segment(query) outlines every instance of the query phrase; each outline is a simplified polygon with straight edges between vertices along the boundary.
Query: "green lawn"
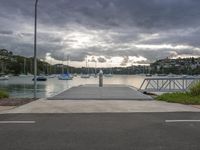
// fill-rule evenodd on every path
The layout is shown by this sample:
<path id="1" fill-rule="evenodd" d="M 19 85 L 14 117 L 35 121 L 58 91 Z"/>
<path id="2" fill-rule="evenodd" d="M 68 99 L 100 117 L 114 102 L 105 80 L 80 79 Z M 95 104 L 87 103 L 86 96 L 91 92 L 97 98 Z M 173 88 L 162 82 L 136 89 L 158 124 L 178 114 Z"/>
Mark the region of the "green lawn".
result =
<path id="1" fill-rule="evenodd" d="M 4 98 L 8 98 L 9 96 L 7 92 L 0 90 L 0 99 Z"/>
<path id="2" fill-rule="evenodd" d="M 159 96 L 156 97 L 157 100 L 165 101 L 175 103 L 190 104 L 200 104 L 200 95 L 194 96 L 193 95 L 189 93 L 178 92 L 176 93 L 169 93 L 163 94 Z"/>

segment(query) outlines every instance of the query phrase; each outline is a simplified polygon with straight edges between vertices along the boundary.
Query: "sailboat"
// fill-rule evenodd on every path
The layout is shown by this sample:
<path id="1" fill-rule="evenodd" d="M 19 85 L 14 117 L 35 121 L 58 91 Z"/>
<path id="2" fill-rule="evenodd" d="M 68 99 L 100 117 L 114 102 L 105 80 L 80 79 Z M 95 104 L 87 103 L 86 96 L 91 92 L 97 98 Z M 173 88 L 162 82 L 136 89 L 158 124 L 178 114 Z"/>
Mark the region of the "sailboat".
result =
<path id="1" fill-rule="evenodd" d="M 36 79 L 38 81 L 47 81 L 47 78 L 45 76 L 41 75 L 39 76 L 37 76 Z M 31 80 L 34 81 L 34 78 Z"/>
<path id="2" fill-rule="evenodd" d="M 66 73 L 64 74 L 62 74 L 58 76 L 58 79 L 61 80 L 72 80 L 73 78 L 70 74 Z"/>
<path id="3" fill-rule="evenodd" d="M 109 72 L 108 74 L 104 74 L 105 77 L 112 77 L 113 76 L 112 73 L 112 67 L 110 65 Z M 111 62 L 112 62 L 112 61 L 111 60 Z"/>
<path id="4" fill-rule="evenodd" d="M 26 72 L 26 59 L 24 57 L 23 69 L 23 73 L 18 76 L 20 77 L 27 77 Z"/>
<path id="5" fill-rule="evenodd" d="M 87 57 L 86 59 L 86 65 L 87 73 L 85 74 L 81 74 L 81 78 L 90 78 L 89 70 L 88 66 Z"/>
<path id="6" fill-rule="evenodd" d="M 95 71 L 94 78 L 97 78 L 97 62 L 95 60 Z"/>
<path id="7" fill-rule="evenodd" d="M 2 72 L 4 72 L 4 67 L 2 62 L 1 64 L 1 71 L 2 73 L 0 73 L 0 80 L 9 80 L 9 76 L 6 75 Z"/>
<path id="8" fill-rule="evenodd" d="M 62 75 L 61 73 L 58 77 L 59 80 L 72 80 L 73 78 L 73 77 L 67 70 L 67 73 L 64 73 L 64 66 L 62 62 Z M 67 66 L 69 67 L 69 63 Z"/>
<path id="9" fill-rule="evenodd" d="M 47 77 L 49 78 L 55 78 L 57 76 L 54 74 L 52 74 Z"/>
<path id="10" fill-rule="evenodd" d="M 108 74 L 104 74 L 105 77 L 110 77 L 114 76 L 110 73 Z"/>
<path id="11" fill-rule="evenodd" d="M 56 74 L 52 74 L 53 70 L 52 72 L 52 58 L 50 59 L 49 72 L 48 70 L 48 66 L 47 69 L 48 78 L 53 78 L 57 77 Z"/>
<path id="12" fill-rule="evenodd" d="M 33 75 L 29 73 L 28 73 L 26 65 L 27 65 L 26 60 L 26 58 L 24 58 L 23 69 L 23 73 L 22 73 L 18 76 L 22 78 L 27 77 L 33 77 Z M 30 68 L 32 68 L 32 65 L 30 60 Z"/>

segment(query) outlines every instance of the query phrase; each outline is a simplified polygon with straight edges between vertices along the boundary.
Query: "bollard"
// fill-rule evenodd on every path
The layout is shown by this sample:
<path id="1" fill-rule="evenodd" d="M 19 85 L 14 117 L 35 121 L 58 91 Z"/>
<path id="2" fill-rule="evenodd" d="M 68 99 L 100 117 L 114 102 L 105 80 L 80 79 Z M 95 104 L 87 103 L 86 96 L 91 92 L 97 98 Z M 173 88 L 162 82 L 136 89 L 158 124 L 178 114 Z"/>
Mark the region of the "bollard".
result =
<path id="1" fill-rule="evenodd" d="M 103 87 L 103 72 L 104 71 L 100 70 L 99 75 L 99 87 Z"/>

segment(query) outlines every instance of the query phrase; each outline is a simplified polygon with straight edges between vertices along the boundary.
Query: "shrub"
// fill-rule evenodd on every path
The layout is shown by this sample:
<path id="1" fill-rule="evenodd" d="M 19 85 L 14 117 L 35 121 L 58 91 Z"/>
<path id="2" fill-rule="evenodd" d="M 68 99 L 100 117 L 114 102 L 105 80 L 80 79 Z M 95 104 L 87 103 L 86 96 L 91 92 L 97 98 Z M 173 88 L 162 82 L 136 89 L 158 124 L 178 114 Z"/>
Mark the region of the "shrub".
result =
<path id="1" fill-rule="evenodd" d="M 193 96 L 197 96 L 200 95 L 200 82 L 197 83 L 193 85 L 192 86 L 190 89 L 189 93 Z"/>
<path id="2" fill-rule="evenodd" d="M 9 96 L 7 92 L 0 90 L 0 99 L 4 98 L 8 98 Z"/>

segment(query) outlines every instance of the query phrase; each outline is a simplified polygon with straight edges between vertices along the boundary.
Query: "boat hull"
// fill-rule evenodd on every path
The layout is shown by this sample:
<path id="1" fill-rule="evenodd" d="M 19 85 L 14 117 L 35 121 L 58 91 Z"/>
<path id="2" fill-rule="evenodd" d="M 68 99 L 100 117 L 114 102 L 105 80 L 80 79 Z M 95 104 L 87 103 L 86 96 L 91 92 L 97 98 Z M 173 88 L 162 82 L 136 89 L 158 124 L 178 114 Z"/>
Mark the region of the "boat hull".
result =
<path id="1" fill-rule="evenodd" d="M 62 75 L 58 76 L 58 79 L 61 80 L 72 80 L 74 78 L 72 76 Z"/>
<path id="2" fill-rule="evenodd" d="M 47 81 L 47 78 L 45 77 L 37 77 L 36 80 L 39 81 Z M 31 80 L 34 81 L 34 78 Z"/>
<path id="3" fill-rule="evenodd" d="M 81 78 L 90 78 L 90 75 L 87 74 L 83 75 L 85 74 L 81 75 Z"/>
<path id="4" fill-rule="evenodd" d="M 7 76 L 2 76 L 1 78 L 0 76 L 0 80 L 9 80 L 9 77 Z"/>

